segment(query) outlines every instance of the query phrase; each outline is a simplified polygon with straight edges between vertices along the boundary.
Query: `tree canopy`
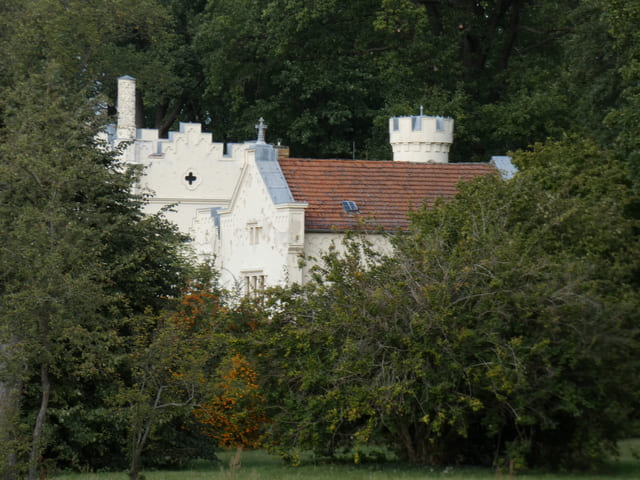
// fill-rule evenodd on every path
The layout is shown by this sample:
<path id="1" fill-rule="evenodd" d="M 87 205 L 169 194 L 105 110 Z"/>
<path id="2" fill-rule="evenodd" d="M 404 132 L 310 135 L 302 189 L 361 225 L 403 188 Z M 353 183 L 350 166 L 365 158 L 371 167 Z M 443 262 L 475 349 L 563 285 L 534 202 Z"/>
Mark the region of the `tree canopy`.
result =
<path id="1" fill-rule="evenodd" d="M 254 121 L 261 116 L 269 122 L 272 141 L 290 145 L 295 155 L 317 157 L 351 157 L 389 159 L 386 125 L 388 116 L 417 114 L 422 104 L 428 114 L 452 116 L 456 121 L 456 138 L 451 155 L 454 161 L 485 161 L 490 157 L 570 132 L 588 135 L 604 146 L 617 139 L 620 146 L 633 149 L 636 127 L 634 113 L 637 42 L 635 1 L 575 0 L 564 2 L 520 0 L 493 0 L 477 2 L 454 0 L 358 0 L 354 2 L 277 0 L 204 1 L 164 0 L 89 2 L 48 0 L 44 2 L 5 2 L 3 9 L 3 61 L 0 77 L 5 84 L 48 58 L 57 58 L 67 76 L 90 83 L 114 105 L 116 77 L 126 74 L 137 77 L 144 126 L 159 128 L 164 135 L 177 120 L 202 122 L 218 141 L 241 141 L 252 138 Z"/>
<path id="2" fill-rule="evenodd" d="M 0 220 L 2 226 L 0 256 L 0 330 L 1 360 L 0 381 L 2 388 L 15 401 L 0 404 L 3 418 L 13 418 L 16 411 L 29 412 L 22 425 L 32 432 L 17 430 L 17 423 L 1 433 L 9 446 L 3 459 L 3 468 L 19 464 L 18 452 L 25 449 L 19 443 L 30 438 L 29 478 L 37 478 L 41 455 L 49 446 L 48 436 L 54 432 L 45 426 L 52 417 L 61 422 L 72 412 L 80 418 L 82 398 L 87 394 L 86 408 L 93 411 L 99 408 L 100 396 L 117 364 L 117 351 L 124 316 L 145 308 L 160 308 L 167 296 L 178 291 L 190 268 L 180 250 L 186 238 L 161 217 L 142 215 L 143 200 L 130 193 L 137 174 L 119 163 L 116 152 L 108 150 L 98 139 L 106 114 L 100 112 L 100 99 L 66 78 L 65 67 L 52 61 L 3 90 L 2 113 L 3 127 L 0 133 Z M 24 391 L 21 399 L 10 393 Z"/>
<path id="3" fill-rule="evenodd" d="M 385 444 L 405 459 L 435 464 L 468 463 L 521 468 L 526 465 L 559 468 L 594 468 L 615 450 L 617 438 L 636 433 L 637 423 L 638 272 L 638 221 L 629 215 L 630 189 L 624 164 L 599 151 L 593 143 L 568 138 L 562 143 L 548 143 L 515 157 L 523 170 L 510 182 L 491 175 L 462 185 L 457 200 L 414 213 L 410 234 L 393 237 L 397 248 L 390 257 L 382 257 L 356 238 L 349 240 L 347 255 L 328 252 L 313 281 L 299 289 L 284 290 L 274 296 L 272 318 L 257 345 L 264 350 L 273 420 L 270 432 L 274 447 L 293 457 L 309 448 L 321 455 L 333 455 L 342 448 L 355 448 L 356 456 L 365 444 Z"/>

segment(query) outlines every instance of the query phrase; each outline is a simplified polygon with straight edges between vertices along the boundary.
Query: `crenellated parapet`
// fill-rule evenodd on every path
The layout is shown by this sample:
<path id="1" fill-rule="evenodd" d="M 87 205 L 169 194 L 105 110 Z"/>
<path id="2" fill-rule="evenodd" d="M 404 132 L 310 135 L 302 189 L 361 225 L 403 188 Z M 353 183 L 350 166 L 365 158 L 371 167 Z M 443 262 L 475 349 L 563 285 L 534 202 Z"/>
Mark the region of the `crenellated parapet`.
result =
<path id="1" fill-rule="evenodd" d="M 116 127 L 107 134 L 113 146 L 125 144 L 121 158 L 126 163 L 144 167 L 137 190 L 151 194 L 146 209 L 150 214 L 168 206 L 173 206 L 166 214 L 167 218 L 175 223 L 183 232 L 191 234 L 194 238 L 196 249 L 200 254 L 215 254 L 215 237 L 210 217 L 212 209 L 224 207 L 229 203 L 246 160 L 246 152 L 250 145 L 246 143 L 226 144 L 212 141 L 212 134 L 203 131 L 200 123 L 180 123 L 178 131 L 169 132 L 168 138 L 160 138 L 158 129 L 144 129 L 135 127 L 135 78 L 122 76 L 118 81 L 118 121 Z"/>
<path id="2" fill-rule="evenodd" d="M 136 151 L 135 159 L 143 164 L 145 159 L 152 160 L 168 156 L 194 155 L 195 151 L 199 155 L 205 155 L 212 158 L 229 160 L 234 157 L 234 151 L 244 150 L 244 144 L 230 143 L 226 145 L 220 142 L 213 142 L 211 133 L 201 132 L 201 124 L 180 122 L 178 131 L 169 132 L 168 138 L 159 138 L 159 131 L 155 129 L 137 129 L 134 144 Z"/>

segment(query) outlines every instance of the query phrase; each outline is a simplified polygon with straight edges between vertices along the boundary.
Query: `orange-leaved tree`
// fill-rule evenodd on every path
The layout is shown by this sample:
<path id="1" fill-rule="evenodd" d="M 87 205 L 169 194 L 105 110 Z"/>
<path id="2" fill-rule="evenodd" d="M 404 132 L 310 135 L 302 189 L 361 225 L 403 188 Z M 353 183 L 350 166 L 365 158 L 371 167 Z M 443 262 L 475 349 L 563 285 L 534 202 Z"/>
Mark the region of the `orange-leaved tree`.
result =
<path id="1" fill-rule="evenodd" d="M 149 312 L 130 320 L 129 353 L 127 357 L 127 372 L 122 381 L 117 401 L 127 411 L 129 428 L 130 480 L 136 480 L 141 469 L 142 454 L 149 439 L 160 426 L 187 420 L 192 413 L 203 426 L 203 430 L 221 446 L 253 447 L 258 445 L 260 429 L 265 420 L 255 372 L 247 359 L 237 352 L 241 337 L 245 331 L 255 328 L 256 311 L 249 303 L 236 301 L 218 286 L 214 272 L 211 277 L 198 282 L 194 281 L 186 291 L 173 302 L 172 308 L 160 313 Z"/>
<path id="2" fill-rule="evenodd" d="M 215 393 L 210 400 L 200 406 L 194 413 L 203 426 L 203 431 L 212 438 L 222 447 L 253 448 L 260 446 L 262 427 L 267 421 L 264 408 L 264 400 L 257 383 L 257 374 L 247 358 L 241 354 L 236 352 L 221 362 L 218 368 L 217 380 L 215 384 Z"/>

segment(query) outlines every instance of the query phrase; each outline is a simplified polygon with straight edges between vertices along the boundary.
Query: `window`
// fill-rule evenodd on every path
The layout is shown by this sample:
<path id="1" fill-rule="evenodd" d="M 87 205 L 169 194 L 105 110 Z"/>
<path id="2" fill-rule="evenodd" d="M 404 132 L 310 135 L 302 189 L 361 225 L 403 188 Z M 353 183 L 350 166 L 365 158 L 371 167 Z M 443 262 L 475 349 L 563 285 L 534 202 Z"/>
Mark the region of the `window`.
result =
<path id="1" fill-rule="evenodd" d="M 436 130 L 439 131 L 443 131 L 444 129 L 444 118 L 440 117 L 436 117 Z"/>
<path id="2" fill-rule="evenodd" d="M 348 201 L 342 201 L 342 206 L 345 212 L 348 213 L 356 213 L 360 210 L 359 209 L 357 205 L 354 201 L 350 201 L 346 200 Z"/>
<path id="3" fill-rule="evenodd" d="M 266 276 L 260 272 L 252 272 L 244 275 L 244 288 L 246 296 L 257 296 L 259 292 L 264 290 L 266 280 Z"/>
<path id="4" fill-rule="evenodd" d="M 421 130 L 421 117 L 414 116 L 413 118 L 412 116 L 412 129 L 413 131 L 417 131 Z"/>
<path id="5" fill-rule="evenodd" d="M 399 120 L 396 116 L 396 118 L 393 118 L 393 129 L 394 131 L 398 131 L 399 129 Z"/>
<path id="6" fill-rule="evenodd" d="M 255 223 L 249 223 L 247 226 L 249 237 L 249 245 L 255 245 L 259 244 L 260 240 L 262 227 Z"/>

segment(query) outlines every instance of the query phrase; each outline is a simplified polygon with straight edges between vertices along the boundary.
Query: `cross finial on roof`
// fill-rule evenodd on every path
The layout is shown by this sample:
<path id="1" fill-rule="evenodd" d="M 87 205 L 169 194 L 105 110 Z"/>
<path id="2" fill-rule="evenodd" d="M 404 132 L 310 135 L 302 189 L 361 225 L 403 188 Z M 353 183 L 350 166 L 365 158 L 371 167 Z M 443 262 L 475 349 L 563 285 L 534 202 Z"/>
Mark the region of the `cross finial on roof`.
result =
<path id="1" fill-rule="evenodd" d="M 269 125 L 264 124 L 264 120 L 261 116 L 258 122 L 255 126 L 256 129 L 258 129 L 258 133 L 257 144 L 265 144 L 265 131 Z"/>

